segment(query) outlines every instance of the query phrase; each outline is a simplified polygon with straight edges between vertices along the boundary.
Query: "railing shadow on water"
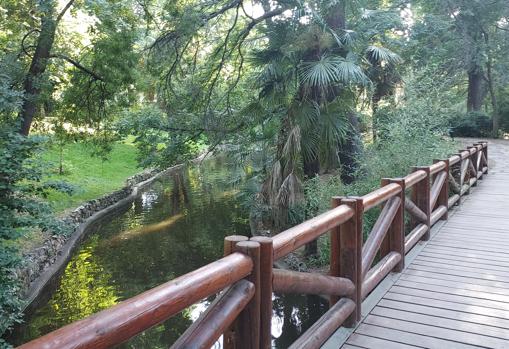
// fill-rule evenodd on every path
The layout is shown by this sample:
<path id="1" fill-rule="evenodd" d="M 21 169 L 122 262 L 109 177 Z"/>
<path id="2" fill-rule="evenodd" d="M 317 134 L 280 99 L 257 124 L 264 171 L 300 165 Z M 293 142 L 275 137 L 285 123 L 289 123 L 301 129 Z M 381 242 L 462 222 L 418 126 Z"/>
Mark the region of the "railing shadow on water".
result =
<path id="1" fill-rule="evenodd" d="M 402 178 L 381 180 L 381 188 L 360 197 L 334 197 L 329 211 L 272 237 L 227 236 L 224 242 L 224 257 L 203 267 L 149 290 L 89 317 L 66 326 L 21 346 L 22 349 L 47 348 L 108 348 L 124 342 L 143 331 L 164 321 L 206 297 L 220 294 L 177 341 L 171 348 L 210 348 L 222 336 L 224 348 L 270 348 L 271 342 L 272 292 L 326 295 L 330 297 L 331 308 L 292 344 L 291 348 L 319 348 L 340 326 L 353 327 L 361 318 L 362 302 L 390 272 L 401 272 L 404 268 L 404 257 L 418 242 L 430 239 L 430 229 L 438 221 L 447 219 L 449 209 L 461 203 L 461 199 L 488 171 L 488 142 L 480 142 L 443 160 L 437 160 L 430 166 L 413 168 L 411 173 Z M 330 270 L 328 275 L 273 269 L 273 263 L 319 237 L 330 231 Z M 380 214 L 365 242 L 363 240 L 363 215 L 371 209 L 383 205 Z"/>

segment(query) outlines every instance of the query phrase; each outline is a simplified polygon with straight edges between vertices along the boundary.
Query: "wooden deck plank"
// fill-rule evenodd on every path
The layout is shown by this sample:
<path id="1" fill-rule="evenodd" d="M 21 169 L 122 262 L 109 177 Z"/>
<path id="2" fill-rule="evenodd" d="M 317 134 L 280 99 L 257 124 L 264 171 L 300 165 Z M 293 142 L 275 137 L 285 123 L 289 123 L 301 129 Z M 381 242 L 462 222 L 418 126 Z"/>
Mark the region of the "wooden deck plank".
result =
<path id="1" fill-rule="evenodd" d="M 505 329 L 482 324 L 480 324 L 452 319 L 444 318 L 423 314 L 380 307 L 376 307 L 370 314 L 382 317 L 418 323 L 420 324 L 449 329 L 487 336 L 505 340 L 509 339 L 509 332 Z"/>
<path id="2" fill-rule="evenodd" d="M 353 334 L 349 339 L 347 344 L 342 348 L 347 348 L 347 345 L 351 344 L 360 346 L 362 348 L 366 348 L 373 349 L 377 348 L 392 349 L 408 349 L 423 348 L 414 346 L 383 339 L 378 338 L 359 334 Z"/>
<path id="3" fill-rule="evenodd" d="M 498 328 L 509 329 L 509 319 L 502 319 L 485 315 L 480 315 L 469 312 L 463 311 L 452 310 L 430 306 L 421 305 L 417 304 L 398 301 L 394 301 L 389 299 L 382 299 L 377 306 L 382 307 L 422 314 L 429 315 L 436 317 L 460 320 L 494 327 Z M 468 308 L 463 309 L 468 311 Z"/>
<path id="4" fill-rule="evenodd" d="M 406 345 L 425 348 L 509 348 L 509 160 L 509 142 L 497 142 L 497 146 L 490 148 L 490 159 L 495 159 L 496 165 L 464 199 L 449 218 L 418 251 L 407 264 L 403 273 L 392 275 L 393 285 L 379 297 L 346 343 L 368 348 L 389 348 L 393 345 Z"/>
<path id="5" fill-rule="evenodd" d="M 509 320 L 509 312 L 498 309 L 488 308 L 481 306 L 472 305 L 453 302 L 437 299 L 433 299 L 422 297 L 388 292 L 383 299 L 398 301 L 438 308 L 441 309 L 460 311 L 473 314 L 489 316 Z"/>
<path id="6" fill-rule="evenodd" d="M 453 330 L 446 328 L 435 326 L 425 325 L 409 321 L 404 321 L 391 318 L 381 317 L 374 315 L 368 315 L 365 319 L 363 323 L 395 330 L 403 329 L 406 332 L 450 341 L 448 348 L 454 342 L 473 346 L 479 348 L 484 348 L 507 349 L 508 341 L 500 339 L 476 334 L 468 332 Z"/>
<path id="7" fill-rule="evenodd" d="M 405 331 L 376 326 L 367 323 L 363 323 L 357 328 L 356 333 L 361 335 L 370 336 L 395 342 L 424 348 L 435 349 L 468 349 L 479 348 L 475 346 L 451 341 Z M 382 345 L 380 349 L 384 348 Z"/>

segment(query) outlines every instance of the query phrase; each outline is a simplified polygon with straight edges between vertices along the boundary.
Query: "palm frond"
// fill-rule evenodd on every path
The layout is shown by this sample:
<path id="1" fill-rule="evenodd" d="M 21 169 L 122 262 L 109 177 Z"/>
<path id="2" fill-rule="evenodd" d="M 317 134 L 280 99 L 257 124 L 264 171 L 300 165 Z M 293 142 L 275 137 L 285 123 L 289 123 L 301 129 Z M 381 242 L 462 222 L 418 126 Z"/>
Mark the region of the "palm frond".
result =
<path id="1" fill-rule="evenodd" d="M 385 63 L 391 65 L 395 65 L 401 63 L 403 59 L 399 55 L 392 51 L 384 47 L 371 45 L 366 49 L 367 56 L 370 62 L 375 62 L 380 64 Z"/>
<path id="2" fill-rule="evenodd" d="M 306 62 L 302 63 L 300 67 L 300 74 L 301 82 L 308 86 L 315 86 L 321 88 L 326 88 L 334 84 L 339 82 L 347 84 L 359 84 L 363 85 L 367 84 L 369 80 L 364 73 L 362 68 L 356 63 L 355 56 L 350 54 L 345 58 L 339 56 L 323 54 L 318 61 Z"/>

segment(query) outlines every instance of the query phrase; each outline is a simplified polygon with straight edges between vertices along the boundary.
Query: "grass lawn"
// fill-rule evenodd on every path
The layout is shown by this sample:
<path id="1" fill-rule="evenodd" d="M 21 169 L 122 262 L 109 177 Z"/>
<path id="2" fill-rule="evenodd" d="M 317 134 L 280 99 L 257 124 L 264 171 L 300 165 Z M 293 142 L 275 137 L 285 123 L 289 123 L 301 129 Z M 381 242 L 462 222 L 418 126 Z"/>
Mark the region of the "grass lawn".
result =
<path id="1" fill-rule="evenodd" d="M 129 141 L 115 143 L 108 160 L 104 162 L 98 157 L 92 157 L 90 147 L 82 143 L 71 143 L 64 146 L 63 153 L 63 175 L 58 174 L 60 150 L 57 145 L 50 147 L 42 156 L 43 159 L 51 163 L 51 174 L 47 179 L 56 180 L 62 180 L 67 182 L 75 187 L 75 192 L 70 196 L 64 193 L 53 191 L 49 195 L 48 199 L 57 213 L 63 212 L 76 207 L 86 201 L 96 198 L 123 187 L 125 181 L 128 177 L 141 171 L 137 166 L 136 158 L 137 152 L 136 148 Z"/>

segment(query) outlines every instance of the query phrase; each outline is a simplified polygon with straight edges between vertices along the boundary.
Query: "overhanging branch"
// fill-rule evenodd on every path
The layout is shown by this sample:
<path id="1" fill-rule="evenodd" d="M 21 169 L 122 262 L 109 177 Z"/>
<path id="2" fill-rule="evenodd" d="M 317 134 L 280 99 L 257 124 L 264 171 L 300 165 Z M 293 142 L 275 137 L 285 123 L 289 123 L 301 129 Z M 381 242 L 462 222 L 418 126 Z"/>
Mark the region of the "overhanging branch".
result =
<path id="1" fill-rule="evenodd" d="M 94 78 L 96 80 L 103 81 L 104 83 L 104 78 L 103 78 L 96 73 L 80 64 L 80 63 L 69 57 L 61 54 L 54 54 L 49 56 L 49 58 L 53 58 L 62 59 L 66 61 L 82 71 L 88 74 Z"/>

